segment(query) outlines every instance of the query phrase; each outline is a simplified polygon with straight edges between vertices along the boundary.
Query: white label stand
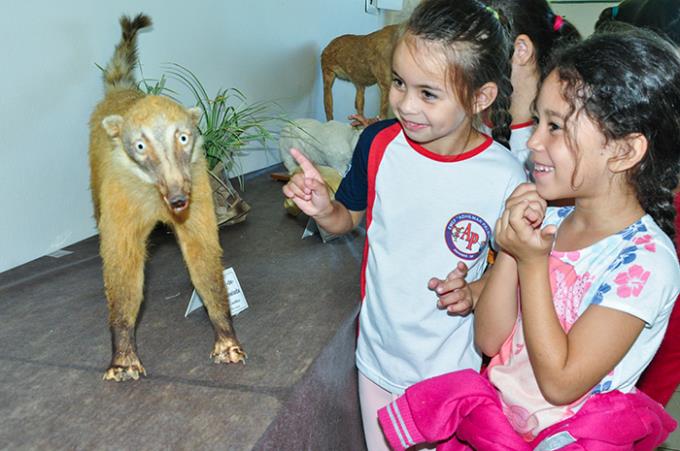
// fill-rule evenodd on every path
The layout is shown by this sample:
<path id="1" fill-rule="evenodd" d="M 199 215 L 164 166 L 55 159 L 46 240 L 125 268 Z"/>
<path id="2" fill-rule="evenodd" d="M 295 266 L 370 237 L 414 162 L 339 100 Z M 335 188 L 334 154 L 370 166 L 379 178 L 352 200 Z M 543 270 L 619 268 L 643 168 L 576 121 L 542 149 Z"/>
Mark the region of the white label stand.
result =
<path id="1" fill-rule="evenodd" d="M 224 280 L 227 289 L 231 315 L 235 316 L 242 311 L 248 308 L 246 300 L 233 268 L 229 267 L 223 271 Z M 194 289 L 185 313 L 185 317 L 195 310 L 203 306 L 203 302 L 201 298 Z"/>

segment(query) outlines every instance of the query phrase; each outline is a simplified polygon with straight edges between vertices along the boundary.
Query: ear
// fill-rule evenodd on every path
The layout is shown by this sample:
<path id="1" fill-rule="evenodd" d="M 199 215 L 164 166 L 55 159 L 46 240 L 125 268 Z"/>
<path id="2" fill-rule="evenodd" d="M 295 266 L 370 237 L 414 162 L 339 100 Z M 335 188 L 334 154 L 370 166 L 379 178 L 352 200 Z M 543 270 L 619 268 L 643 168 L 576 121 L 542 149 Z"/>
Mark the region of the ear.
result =
<path id="1" fill-rule="evenodd" d="M 198 107 L 192 107 L 188 109 L 186 110 L 191 118 L 193 126 L 198 126 L 199 123 L 202 116 L 202 110 Z"/>
<path id="2" fill-rule="evenodd" d="M 114 138 L 119 137 L 121 133 L 122 129 L 123 119 L 120 115 L 112 115 L 105 117 L 102 121 L 102 125 L 109 137 Z"/>
<path id="3" fill-rule="evenodd" d="M 474 114 L 480 113 L 489 107 L 495 100 L 497 96 L 498 92 L 498 88 L 496 84 L 492 82 L 487 82 L 479 88 L 475 94 L 473 109 Z"/>
<path id="4" fill-rule="evenodd" d="M 512 58 L 512 65 L 524 66 L 535 62 L 535 48 L 533 43 L 529 37 L 525 34 L 519 34 L 514 41 L 514 50 Z"/>
<path id="5" fill-rule="evenodd" d="M 639 163 L 646 155 L 648 148 L 648 140 L 642 133 L 632 133 L 620 140 L 621 144 L 625 151 L 622 151 L 608 161 L 608 167 L 613 172 L 625 172 Z"/>

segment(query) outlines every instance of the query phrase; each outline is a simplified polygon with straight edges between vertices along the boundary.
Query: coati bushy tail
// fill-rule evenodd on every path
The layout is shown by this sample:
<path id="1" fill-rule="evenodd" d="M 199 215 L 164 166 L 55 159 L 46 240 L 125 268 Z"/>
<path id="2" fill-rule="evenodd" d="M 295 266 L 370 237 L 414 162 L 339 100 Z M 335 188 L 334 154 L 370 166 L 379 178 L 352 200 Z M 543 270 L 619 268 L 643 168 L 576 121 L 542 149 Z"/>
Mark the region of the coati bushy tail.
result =
<path id="1" fill-rule="evenodd" d="M 120 41 L 116 47 L 112 58 L 106 68 L 103 75 L 106 93 L 115 88 L 132 88 L 136 87 L 136 80 L 133 72 L 137 62 L 137 41 L 136 39 L 138 31 L 152 25 L 151 18 L 141 13 L 132 19 L 127 16 L 122 16 L 119 21 L 122 29 L 122 36 Z"/>

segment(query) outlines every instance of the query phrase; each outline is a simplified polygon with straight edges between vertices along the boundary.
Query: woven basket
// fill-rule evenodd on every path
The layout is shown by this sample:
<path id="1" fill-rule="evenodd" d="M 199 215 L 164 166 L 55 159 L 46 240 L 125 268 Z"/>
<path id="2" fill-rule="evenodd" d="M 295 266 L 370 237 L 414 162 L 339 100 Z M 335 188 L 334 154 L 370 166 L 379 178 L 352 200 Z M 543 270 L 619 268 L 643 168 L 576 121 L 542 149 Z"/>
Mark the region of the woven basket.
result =
<path id="1" fill-rule="evenodd" d="M 244 201 L 231 182 L 222 164 L 218 163 L 213 169 L 208 171 L 210 175 L 210 182 L 212 190 L 213 200 L 218 226 L 231 225 L 244 221 L 251 208 L 249 204 Z"/>

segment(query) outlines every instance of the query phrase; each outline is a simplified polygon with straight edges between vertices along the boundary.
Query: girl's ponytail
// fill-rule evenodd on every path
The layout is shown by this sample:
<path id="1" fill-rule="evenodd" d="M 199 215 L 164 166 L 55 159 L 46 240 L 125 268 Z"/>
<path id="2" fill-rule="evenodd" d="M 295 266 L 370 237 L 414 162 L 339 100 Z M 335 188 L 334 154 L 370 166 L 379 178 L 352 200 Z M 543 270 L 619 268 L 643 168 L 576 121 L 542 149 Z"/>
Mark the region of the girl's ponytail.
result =
<path id="1" fill-rule="evenodd" d="M 551 11 L 549 14 L 549 22 L 552 22 L 552 28 L 556 37 L 554 46 L 561 46 L 561 45 L 579 41 L 581 39 L 581 35 L 575 26 L 563 16 L 555 14 Z"/>
<path id="2" fill-rule="evenodd" d="M 674 224 L 676 212 L 673 203 L 674 194 L 673 191 L 676 187 L 678 183 L 678 165 L 674 165 L 653 169 L 651 164 L 643 164 L 637 172 L 631 175 L 630 180 L 635 185 L 637 192 L 637 197 L 642 207 L 671 239 L 675 241 L 675 229 Z"/>

